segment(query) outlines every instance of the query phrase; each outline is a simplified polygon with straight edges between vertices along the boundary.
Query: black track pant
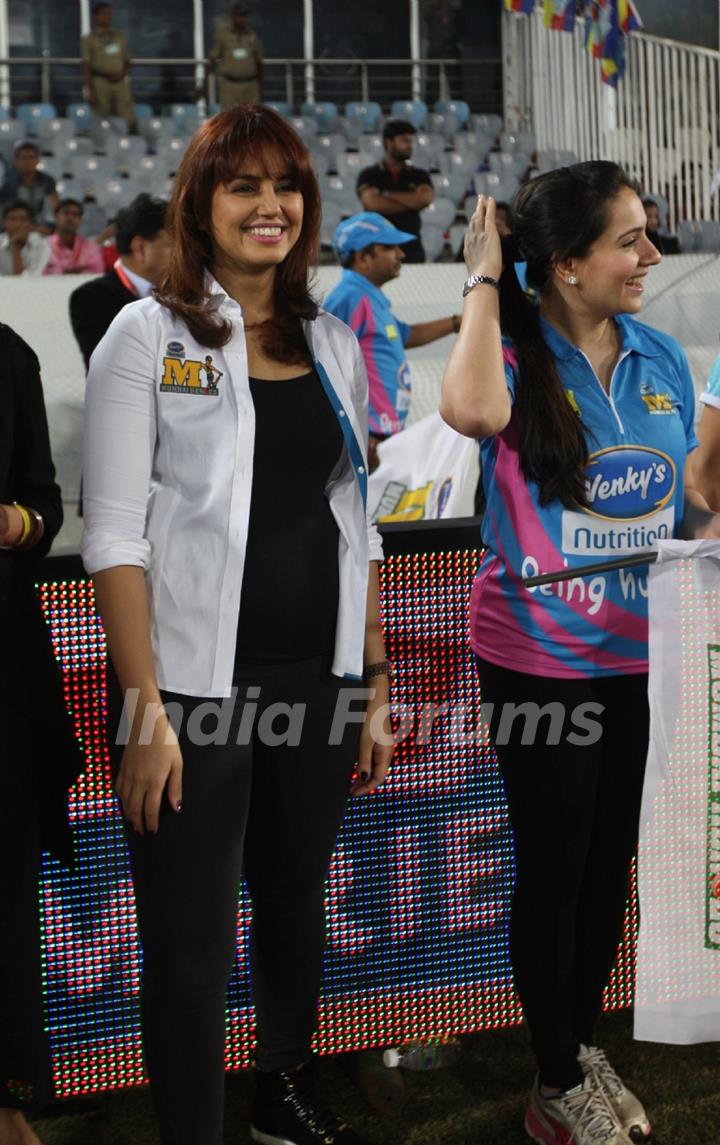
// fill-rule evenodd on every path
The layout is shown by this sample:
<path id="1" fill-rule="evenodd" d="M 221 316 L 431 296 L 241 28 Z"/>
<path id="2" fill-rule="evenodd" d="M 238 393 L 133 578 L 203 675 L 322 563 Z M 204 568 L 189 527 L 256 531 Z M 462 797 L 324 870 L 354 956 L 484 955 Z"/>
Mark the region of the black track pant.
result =
<path id="1" fill-rule="evenodd" d="M 515 979 L 531 1034 L 543 1084 L 569 1088 L 583 1079 L 576 1059 L 579 1043 L 591 1044 L 606 985 L 622 933 L 630 862 L 636 847 L 649 726 L 646 674 L 573 680 L 547 678 L 517 673 L 477 660 L 483 701 L 494 705 L 489 725 L 504 781 L 514 838 L 517 873 L 512 909 L 511 948 Z M 544 715 L 533 737 L 531 723 L 518 715 L 510 726 L 508 710 L 502 727 L 504 704 L 563 705 Z M 548 743 L 552 715 L 561 742 Z M 582 708 L 587 703 L 603 707 L 600 716 Z M 523 731 L 531 743 L 522 744 Z M 573 744 L 570 735 L 584 742 Z"/>
<path id="2" fill-rule="evenodd" d="M 329 655 L 309 660 L 244 664 L 235 675 L 239 691 L 225 746 L 198 742 L 197 729 L 190 738 L 188 717 L 197 724 L 207 702 L 164 692 L 162 701 L 179 705 L 184 717 L 179 740 L 184 760 L 182 813 L 165 808 L 157 836 L 128 833 L 143 955 L 142 1020 L 146 1060 L 165 1145 L 220 1145 L 222 1139 L 226 990 L 235 954 L 238 893 L 243 872 L 252 898 L 251 974 L 258 1033 L 257 1065 L 264 1070 L 293 1068 L 308 1058 L 315 1024 L 325 936 L 324 889 L 328 868 L 346 806 L 357 750 L 359 723 L 347 723 L 340 744 L 328 744 L 339 695 L 354 694 L 360 686 L 331 676 Z M 277 705 L 305 705 L 299 746 L 277 743 L 293 721 L 278 707 L 273 720 L 267 709 Z M 242 701 L 249 686 L 260 689 L 254 723 L 251 744 L 237 746 L 239 723 L 253 714 Z M 209 733 L 219 721 L 206 707 L 202 727 Z"/>

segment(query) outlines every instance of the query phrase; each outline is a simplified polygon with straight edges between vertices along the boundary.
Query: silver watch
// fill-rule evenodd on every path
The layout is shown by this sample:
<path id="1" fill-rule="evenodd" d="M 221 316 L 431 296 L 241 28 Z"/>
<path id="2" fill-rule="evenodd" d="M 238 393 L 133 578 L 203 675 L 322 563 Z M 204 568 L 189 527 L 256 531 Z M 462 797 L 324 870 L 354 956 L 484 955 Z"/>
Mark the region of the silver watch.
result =
<path id="1" fill-rule="evenodd" d="M 489 284 L 499 291 L 499 281 L 491 276 L 485 275 L 471 275 L 465 282 L 463 287 L 462 296 L 466 297 L 469 292 L 476 286 L 480 284 Z"/>

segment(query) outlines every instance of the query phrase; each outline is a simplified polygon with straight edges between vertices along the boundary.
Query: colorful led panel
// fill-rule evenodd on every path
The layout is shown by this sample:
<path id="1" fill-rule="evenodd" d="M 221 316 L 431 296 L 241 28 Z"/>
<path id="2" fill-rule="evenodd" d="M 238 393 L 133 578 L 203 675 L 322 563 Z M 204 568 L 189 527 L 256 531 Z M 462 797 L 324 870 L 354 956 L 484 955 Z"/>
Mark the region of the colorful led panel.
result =
<path id="1" fill-rule="evenodd" d="M 498 770 L 479 719 L 479 693 L 467 640 L 468 595 L 479 557 L 476 529 L 463 529 L 442 552 L 428 530 L 385 537 L 387 558 L 381 570 L 387 650 L 397 669 L 392 691 L 399 742 L 391 777 L 379 794 L 350 803 L 328 881 L 328 943 L 316 1045 L 321 1054 L 400 1044 L 410 1039 L 445 1036 L 518 1023 L 522 1015 L 511 981 L 507 928 L 513 879 L 512 840 Z M 70 873 L 46 855 L 41 890 L 46 1001 L 57 1094 L 67 1096 L 139 1084 L 144 1080 L 138 1006 L 142 957 L 135 926 L 133 889 L 121 823 L 112 790 L 104 735 L 106 642 L 93 603 L 93 590 L 75 559 L 47 560 L 48 577 L 38 588 L 64 678 L 66 698 L 85 752 L 86 768 L 70 794 L 69 811 L 75 835 L 76 865 Z M 248 979 L 249 901 L 241 889 L 237 923 L 237 956 L 228 991 L 226 1061 L 228 1068 L 247 1066 L 253 1053 L 252 1011 Z M 624 943 L 605 998 L 608 1008 L 628 1005 L 633 997 L 635 906 L 628 911 Z"/>

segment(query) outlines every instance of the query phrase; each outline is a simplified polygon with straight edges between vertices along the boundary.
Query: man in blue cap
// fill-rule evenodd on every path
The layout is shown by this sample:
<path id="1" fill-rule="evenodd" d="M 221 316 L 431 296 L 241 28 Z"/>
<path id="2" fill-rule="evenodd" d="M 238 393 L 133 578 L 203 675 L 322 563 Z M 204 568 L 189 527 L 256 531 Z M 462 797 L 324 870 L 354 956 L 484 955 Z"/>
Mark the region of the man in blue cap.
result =
<path id="1" fill-rule="evenodd" d="M 371 473 L 378 465 L 377 444 L 403 428 L 409 408 L 411 385 L 409 365 L 405 356 L 405 349 L 417 347 L 459 331 L 461 317 L 456 315 L 412 325 L 396 319 L 381 286 L 399 276 L 404 256 L 403 246 L 415 240 L 415 234 L 399 230 L 376 212 L 361 212 L 341 222 L 335 231 L 333 245 L 343 270 L 341 280 L 324 301 L 324 308 L 348 324 L 359 340 L 366 365 L 369 383 L 369 441 L 368 462 Z"/>

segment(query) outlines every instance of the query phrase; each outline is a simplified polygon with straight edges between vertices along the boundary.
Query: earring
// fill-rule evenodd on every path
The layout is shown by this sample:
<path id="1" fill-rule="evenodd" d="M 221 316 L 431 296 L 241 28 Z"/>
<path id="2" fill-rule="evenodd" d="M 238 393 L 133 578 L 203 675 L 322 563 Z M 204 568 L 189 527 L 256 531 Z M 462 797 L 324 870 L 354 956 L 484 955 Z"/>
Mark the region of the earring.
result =
<path id="1" fill-rule="evenodd" d="M 574 274 L 570 274 L 567 278 L 567 284 L 572 286 L 577 285 L 578 279 Z"/>

